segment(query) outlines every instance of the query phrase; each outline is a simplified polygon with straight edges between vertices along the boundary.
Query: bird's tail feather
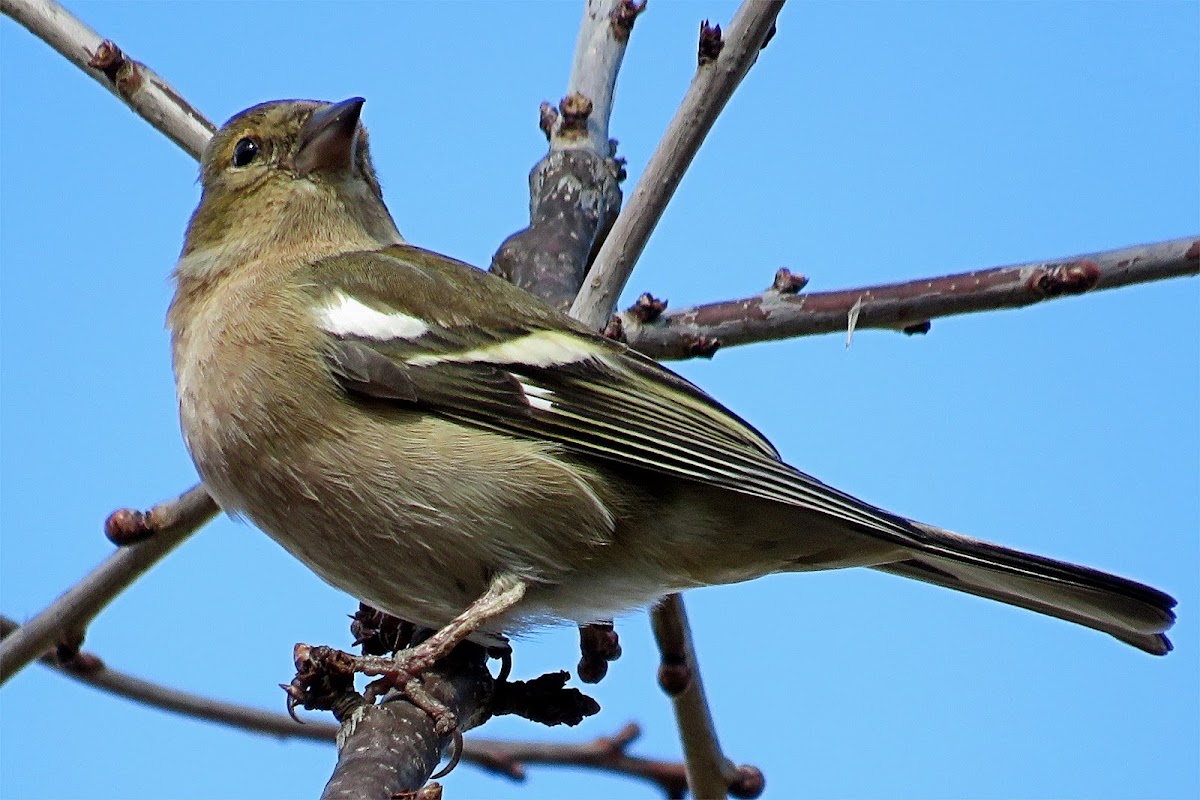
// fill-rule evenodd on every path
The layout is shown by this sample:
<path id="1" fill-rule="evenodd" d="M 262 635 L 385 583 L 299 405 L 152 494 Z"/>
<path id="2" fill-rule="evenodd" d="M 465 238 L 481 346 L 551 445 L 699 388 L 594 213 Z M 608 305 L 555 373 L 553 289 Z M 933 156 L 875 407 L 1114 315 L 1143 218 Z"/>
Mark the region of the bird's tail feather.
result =
<path id="1" fill-rule="evenodd" d="M 1137 648 L 1156 655 L 1164 655 L 1173 648 L 1165 633 L 1175 621 L 1175 599 L 1151 587 L 1100 571 L 1014 550 L 920 523 L 912 523 L 920 533 L 920 544 L 909 559 L 875 567 L 879 570 L 981 596 L 1074 622 L 1106 633 Z"/>

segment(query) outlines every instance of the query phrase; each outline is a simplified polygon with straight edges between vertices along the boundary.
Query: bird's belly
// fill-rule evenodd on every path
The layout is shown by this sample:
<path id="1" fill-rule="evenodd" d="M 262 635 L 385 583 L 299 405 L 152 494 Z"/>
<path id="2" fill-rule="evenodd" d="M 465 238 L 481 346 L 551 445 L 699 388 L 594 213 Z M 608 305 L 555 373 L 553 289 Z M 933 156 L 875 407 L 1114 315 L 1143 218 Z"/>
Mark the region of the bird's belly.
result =
<path id="1" fill-rule="evenodd" d="M 518 441 L 486 432 L 453 427 L 415 412 L 368 421 L 358 412 L 340 418 L 304 419 L 298 414 L 242 428 L 236 437 L 191 443 L 202 475 L 224 510 L 247 517 L 328 583 L 381 610 L 421 625 L 440 627 L 478 598 L 497 574 L 513 574 L 531 585 L 531 599 L 555 597 L 554 602 L 523 604 L 493 627 L 494 633 L 510 633 L 551 616 L 558 619 L 595 618 L 591 610 L 615 607 L 598 592 L 574 584 L 611 538 L 614 521 L 577 473 L 555 459 L 544 444 Z M 640 603 L 655 593 L 642 581 L 629 594 Z"/>

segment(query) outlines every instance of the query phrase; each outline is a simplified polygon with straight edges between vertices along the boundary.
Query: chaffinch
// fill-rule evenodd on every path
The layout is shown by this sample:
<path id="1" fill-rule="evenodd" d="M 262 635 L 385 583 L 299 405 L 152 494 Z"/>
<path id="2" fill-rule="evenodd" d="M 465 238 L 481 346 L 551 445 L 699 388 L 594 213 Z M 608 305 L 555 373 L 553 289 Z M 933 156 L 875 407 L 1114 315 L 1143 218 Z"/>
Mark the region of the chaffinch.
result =
<path id="1" fill-rule="evenodd" d="M 785 572 L 864 566 L 990 598 L 1095 628 L 1154 655 L 1169 652 L 1174 600 L 1162 592 L 1120 577 L 973 539 L 900 517 L 845 494 L 789 466 L 762 435 L 687 380 L 624 346 L 601 336 L 492 274 L 404 242 L 384 205 L 360 121 L 361 97 L 336 104 L 293 100 L 261 104 L 236 115 L 213 137 L 202 158 L 203 197 L 188 226 L 169 317 L 183 433 L 203 482 L 225 511 L 248 518 L 329 583 L 394 616 L 437 629 L 458 616 L 453 637 L 494 643 L 529 626 L 558 621 L 590 622 L 653 603 L 665 593 Z"/>

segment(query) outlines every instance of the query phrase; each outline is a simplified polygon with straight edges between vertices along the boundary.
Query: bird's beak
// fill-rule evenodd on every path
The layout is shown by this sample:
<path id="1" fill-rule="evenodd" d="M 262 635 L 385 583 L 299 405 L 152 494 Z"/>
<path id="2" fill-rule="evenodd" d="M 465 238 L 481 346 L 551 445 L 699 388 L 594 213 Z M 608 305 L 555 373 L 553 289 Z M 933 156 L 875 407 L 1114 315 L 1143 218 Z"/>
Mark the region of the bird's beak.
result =
<path id="1" fill-rule="evenodd" d="M 313 113 L 303 127 L 299 135 L 299 146 L 294 163 L 296 171 L 302 176 L 307 176 L 315 172 L 334 172 L 348 170 L 355 161 L 358 121 L 365 98 L 355 97 L 326 107 Z"/>

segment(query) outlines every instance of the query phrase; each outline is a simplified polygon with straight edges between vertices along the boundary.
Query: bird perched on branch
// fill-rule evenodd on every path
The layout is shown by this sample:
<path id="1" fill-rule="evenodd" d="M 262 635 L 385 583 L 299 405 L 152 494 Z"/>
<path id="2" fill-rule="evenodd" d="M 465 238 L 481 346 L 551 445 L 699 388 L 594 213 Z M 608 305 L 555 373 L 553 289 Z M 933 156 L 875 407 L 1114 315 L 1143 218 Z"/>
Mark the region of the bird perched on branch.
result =
<path id="1" fill-rule="evenodd" d="M 787 465 L 762 435 L 685 379 L 550 308 L 504 280 L 442 255 L 404 244 L 383 202 L 360 121 L 361 97 L 334 104 L 298 100 L 266 103 L 237 114 L 213 137 L 202 158 L 203 197 L 188 226 L 169 318 L 183 432 L 199 473 L 222 509 L 248 518 L 332 585 L 392 615 L 440 630 L 409 662 L 419 671 L 464 638 L 493 643 L 530 626 L 557 621 L 593 622 L 691 587 L 737 582 L 779 572 L 868 567 L 990 598 L 1088 626 L 1155 655 L 1168 653 L 1175 600 L 1160 591 L 1113 575 L 992 544 L 905 519 L 847 495 Z"/>

